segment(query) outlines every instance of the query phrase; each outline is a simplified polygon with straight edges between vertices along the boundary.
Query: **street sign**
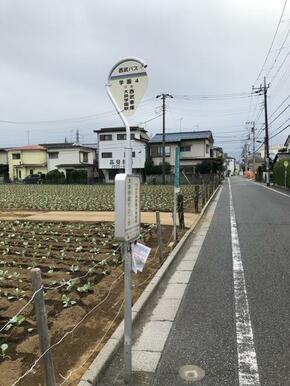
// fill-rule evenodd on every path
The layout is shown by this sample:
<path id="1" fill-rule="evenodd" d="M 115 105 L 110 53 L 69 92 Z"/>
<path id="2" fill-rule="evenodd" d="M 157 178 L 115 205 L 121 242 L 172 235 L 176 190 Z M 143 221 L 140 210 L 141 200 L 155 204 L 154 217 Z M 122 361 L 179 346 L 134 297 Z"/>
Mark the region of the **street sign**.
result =
<path id="1" fill-rule="evenodd" d="M 124 173 L 116 174 L 115 183 L 115 239 L 121 241 L 132 241 L 138 239 L 140 232 L 140 180 L 138 176 L 129 175 Z"/>
<path id="2" fill-rule="evenodd" d="M 115 101 L 122 112 L 126 116 L 130 116 L 135 113 L 136 109 L 145 93 L 146 89 L 147 89 L 148 79 L 145 67 L 140 61 L 135 60 L 133 59 L 126 59 L 116 64 L 113 68 L 109 76 L 110 91 Z"/>
<path id="3" fill-rule="evenodd" d="M 115 238 L 123 242 L 122 255 L 124 263 L 124 379 L 126 384 L 130 383 L 132 372 L 132 268 L 132 248 L 131 241 L 138 239 L 140 232 L 140 181 L 138 176 L 132 176 L 132 157 L 131 136 L 129 123 L 126 117 L 133 115 L 145 92 L 147 87 L 147 74 L 145 70 L 147 66 L 142 59 L 131 57 L 119 61 L 114 65 L 109 74 L 106 86 L 106 91 L 114 106 L 126 129 L 125 166 L 125 173 L 119 174 L 115 177 Z"/>
<path id="4" fill-rule="evenodd" d="M 286 159 L 284 162 L 284 167 L 287 168 L 288 166 L 288 161 Z"/>

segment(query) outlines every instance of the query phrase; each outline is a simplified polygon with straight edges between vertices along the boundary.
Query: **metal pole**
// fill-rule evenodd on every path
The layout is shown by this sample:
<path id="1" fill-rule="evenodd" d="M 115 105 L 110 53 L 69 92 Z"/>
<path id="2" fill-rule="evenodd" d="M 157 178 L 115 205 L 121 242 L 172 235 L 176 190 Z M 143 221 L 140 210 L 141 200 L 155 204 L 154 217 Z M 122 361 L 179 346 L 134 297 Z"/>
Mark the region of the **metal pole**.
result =
<path id="1" fill-rule="evenodd" d="M 177 237 L 176 226 L 177 204 L 177 190 L 175 186 L 174 187 L 174 197 L 173 214 L 173 241 L 176 242 Z"/>
<path id="2" fill-rule="evenodd" d="M 165 94 L 162 94 L 162 98 L 163 104 L 162 103 L 163 115 L 163 121 L 162 138 L 162 181 L 164 186 L 165 184 L 165 98 L 166 98 Z"/>
<path id="3" fill-rule="evenodd" d="M 156 212 L 156 216 L 157 234 L 158 239 L 159 253 L 159 259 L 160 263 L 162 262 L 163 258 L 163 245 L 162 236 L 160 220 L 160 212 L 158 211 Z"/>
<path id="4" fill-rule="evenodd" d="M 285 167 L 284 176 L 285 186 L 285 190 L 287 187 L 287 167 Z"/>
<path id="5" fill-rule="evenodd" d="M 253 139 L 253 150 L 252 148 L 253 152 L 253 166 L 254 180 L 255 178 L 255 169 L 256 171 L 255 162 L 255 139 L 256 141 L 255 136 L 255 123 L 254 121 L 252 129 Z"/>
<path id="6" fill-rule="evenodd" d="M 34 302 L 35 304 L 35 309 L 37 325 L 37 330 L 38 330 L 41 353 L 44 354 L 43 359 L 44 362 L 46 386 L 54 386 L 56 385 L 55 381 L 53 361 L 52 358 L 51 351 L 47 351 L 50 347 L 50 342 L 48 330 L 47 316 L 44 299 L 43 290 L 36 293 Z M 39 268 L 35 268 L 31 270 L 32 282 L 32 288 L 34 292 L 38 291 L 42 285 L 41 272 Z"/>
<path id="7" fill-rule="evenodd" d="M 131 310 L 132 304 L 132 276 L 131 272 L 132 268 L 131 253 L 131 246 L 130 242 L 124 242 L 123 246 L 124 266 L 124 321 L 124 359 L 125 369 L 124 378 L 126 383 L 130 382 L 132 371 L 132 356 L 131 352 L 132 342 L 132 314 Z"/>
<path id="8" fill-rule="evenodd" d="M 266 77 L 264 77 L 264 85 L 263 89 L 264 95 L 264 100 L 265 120 L 265 147 L 266 167 L 266 183 L 268 187 L 270 184 L 270 173 L 269 169 L 270 165 L 269 152 L 269 134 L 268 121 L 267 102 L 267 92 Z"/>
<path id="9" fill-rule="evenodd" d="M 124 378 L 126 383 L 130 382 L 132 371 L 132 359 L 131 355 L 132 339 L 132 315 L 131 311 L 132 303 L 132 276 L 131 270 L 132 266 L 131 253 L 131 246 L 130 242 L 123 242 L 124 275 L 124 367 L 125 365 L 124 373 Z M 123 114 L 112 95 L 110 91 L 110 86 L 109 81 L 106 86 L 106 90 L 108 95 L 112 102 L 117 112 L 125 125 L 126 133 L 125 163 L 125 174 L 132 174 L 132 159 L 131 136 L 130 127 L 128 122 L 126 118 Z"/>

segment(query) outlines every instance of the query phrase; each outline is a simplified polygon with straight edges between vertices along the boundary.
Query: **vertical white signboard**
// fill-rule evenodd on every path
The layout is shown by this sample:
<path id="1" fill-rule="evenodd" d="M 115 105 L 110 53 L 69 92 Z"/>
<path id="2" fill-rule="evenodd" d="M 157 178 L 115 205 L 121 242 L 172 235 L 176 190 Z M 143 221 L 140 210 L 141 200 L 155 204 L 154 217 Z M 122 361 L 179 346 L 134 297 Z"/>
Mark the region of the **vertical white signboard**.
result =
<path id="1" fill-rule="evenodd" d="M 119 173 L 115 179 L 115 238 L 120 241 L 132 241 L 138 239 L 140 232 L 140 180 L 138 176 L 128 175 L 124 173 Z"/>

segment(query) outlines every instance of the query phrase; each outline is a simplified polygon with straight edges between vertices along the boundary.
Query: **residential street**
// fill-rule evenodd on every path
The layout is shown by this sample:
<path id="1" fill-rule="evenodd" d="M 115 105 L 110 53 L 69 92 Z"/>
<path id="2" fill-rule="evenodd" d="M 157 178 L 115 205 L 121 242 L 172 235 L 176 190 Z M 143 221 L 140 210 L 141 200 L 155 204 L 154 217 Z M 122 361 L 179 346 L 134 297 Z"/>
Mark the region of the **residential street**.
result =
<path id="1" fill-rule="evenodd" d="M 205 378 L 198 384 L 216 386 L 254 385 L 285 386 L 290 385 L 290 195 L 270 189 L 240 177 L 232 177 L 229 182 L 225 181 L 212 221 L 204 241 L 183 298 L 167 340 L 156 372 L 154 384 L 159 386 L 180 385 L 188 384 L 179 377 L 178 370 L 183 365 L 195 364 L 205 370 Z"/>

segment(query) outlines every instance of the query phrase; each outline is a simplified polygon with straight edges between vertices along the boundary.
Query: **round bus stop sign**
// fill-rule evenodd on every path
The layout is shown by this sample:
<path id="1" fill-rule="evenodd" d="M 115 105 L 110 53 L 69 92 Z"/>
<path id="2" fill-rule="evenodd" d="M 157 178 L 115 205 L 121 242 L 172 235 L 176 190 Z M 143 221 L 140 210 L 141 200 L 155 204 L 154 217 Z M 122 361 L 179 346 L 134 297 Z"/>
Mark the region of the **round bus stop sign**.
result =
<path id="1" fill-rule="evenodd" d="M 288 161 L 286 159 L 284 162 L 284 167 L 287 168 L 288 166 Z"/>

